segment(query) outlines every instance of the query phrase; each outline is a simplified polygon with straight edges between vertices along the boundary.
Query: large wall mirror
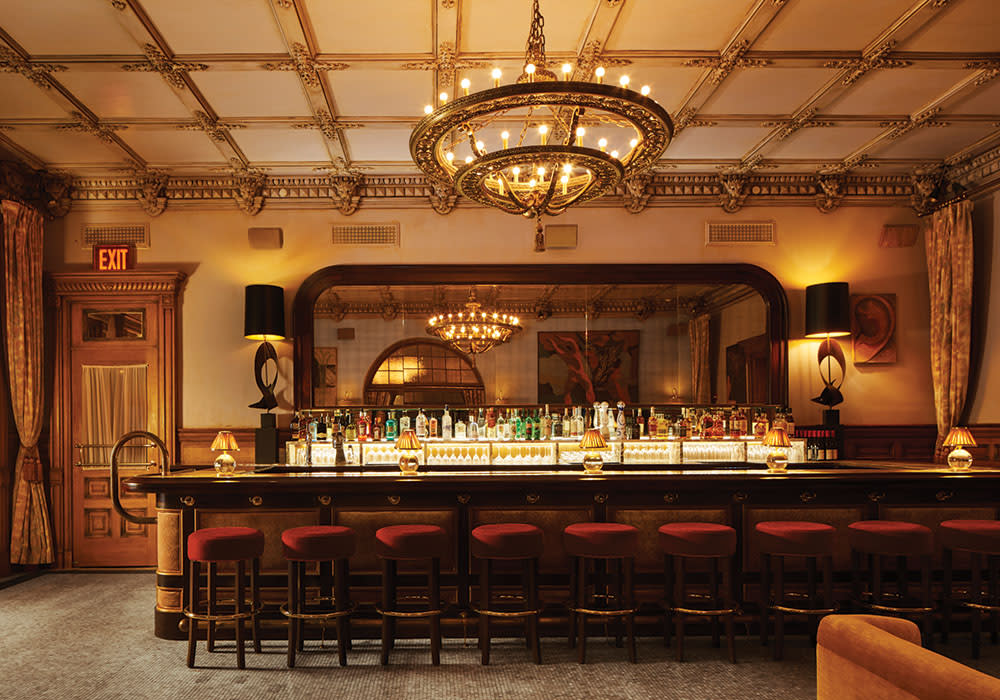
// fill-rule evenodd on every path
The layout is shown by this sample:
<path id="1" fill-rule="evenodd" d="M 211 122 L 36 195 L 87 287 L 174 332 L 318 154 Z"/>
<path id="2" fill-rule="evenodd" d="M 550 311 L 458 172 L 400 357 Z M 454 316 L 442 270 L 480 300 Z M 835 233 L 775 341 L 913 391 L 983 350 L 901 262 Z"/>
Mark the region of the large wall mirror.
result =
<path id="1" fill-rule="evenodd" d="M 425 407 L 442 405 L 527 404 L 573 405 L 622 400 L 631 405 L 669 404 L 785 404 L 787 395 L 787 301 L 779 282 L 765 270 L 751 265 L 376 266 L 333 266 L 314 273 L 301 287 L 294 302 L 296 406 L 302 408 L 362 405 Z M 428 318 L 439 313 L 464 311 L 471 296 L 485 309 L 518 316 L 523 330 L 486 352 L 467 355 L 426 332 Z"/>

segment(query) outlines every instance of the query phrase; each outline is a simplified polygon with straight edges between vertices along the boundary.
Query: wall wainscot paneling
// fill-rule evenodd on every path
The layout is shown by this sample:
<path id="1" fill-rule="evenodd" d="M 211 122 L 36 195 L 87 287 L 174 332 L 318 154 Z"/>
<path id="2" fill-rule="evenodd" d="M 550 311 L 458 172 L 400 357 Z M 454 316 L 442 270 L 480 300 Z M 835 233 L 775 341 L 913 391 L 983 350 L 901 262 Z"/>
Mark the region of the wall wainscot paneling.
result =
<path id="1" fill-rule="evenodd" d="M 936 437 L 936 425 L 874 425 L 868 426 L 846 425 L 842 427 L 843 449 L 842 459 L 860 459 L 899 460 L 921 462 L 932 462 Z"/>

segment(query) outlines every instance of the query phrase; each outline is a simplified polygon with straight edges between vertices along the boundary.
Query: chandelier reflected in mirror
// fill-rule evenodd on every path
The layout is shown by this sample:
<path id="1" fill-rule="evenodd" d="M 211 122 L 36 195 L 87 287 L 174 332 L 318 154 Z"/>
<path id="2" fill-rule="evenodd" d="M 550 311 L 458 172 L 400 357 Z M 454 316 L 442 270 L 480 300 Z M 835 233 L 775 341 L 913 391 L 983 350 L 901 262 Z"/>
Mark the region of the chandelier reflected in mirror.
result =
<path id="1" fill-rule="evenodd" d="M 573 65 L 563 63 L 561 78 L 546 67 L 543 17 L 535 0 L 523 71 L 514 84 L 500 86 L 501 70 L 495 67 L 492 72 L 493 87 L 470 94 L 471 82 L 467 77 L 460 82 L 464 95 L 450 99 L 448 93 L 440 93 L 438 107 L 425 106 L 425 117 L 417 124 L 409 140 L 412 159 L 433 182 L 451 186 L 461 195 L 488 206 L 533 218 L 561 213 L 568 207 L 614 191 L 624 179 L 653 167 L 673 137 L 673 125 L 667 112 L 649 96 L 650 88 L 644 85 L 638 92 L 629 88 L 629 76 L 620 76 L 619 85 L 604 84 L 605 68 L 598 66 L 592 76 L 574 75 Z"/>
<path id="2" fill-rule="evenodd" d="M 474 286 L 466 303 L 464 311 L 454 312 L 444 311 L 430 318 L 425 329 L 428 334 L 436 337 L 460 352 L 470 355 L 486 352 L 497 345 L 506 342 L 522 330 L 519 317 L 494 310 L 484 310 L 477 298 Z"/>

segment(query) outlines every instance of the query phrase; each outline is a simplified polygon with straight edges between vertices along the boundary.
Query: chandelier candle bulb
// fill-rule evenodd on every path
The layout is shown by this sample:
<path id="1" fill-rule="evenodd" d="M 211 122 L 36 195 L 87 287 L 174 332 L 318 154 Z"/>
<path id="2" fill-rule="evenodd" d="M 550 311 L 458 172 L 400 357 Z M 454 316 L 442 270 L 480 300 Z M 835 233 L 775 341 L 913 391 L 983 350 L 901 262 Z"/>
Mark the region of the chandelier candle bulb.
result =
<path id="1" fill-rule="evenodd" d="M 562 187 L 562 194 L 567 194 L 567 188 L 569 176 L 565 174 L 561 176 L 560 180 Z"/>
<path id="2" fill-rule="evenodd" d="M 536 70 L 536 66 L 532 63 L 528 63 L 525 67 L 525 72 L 528 76 L 528 82 L 534 82 L 534 75 Z"/>
<path id="3" fill-rule="evenodd" d="M 513 167 L 511 172 L 512 172 L 513 177 L 515 185 L 519 182 L 520 168 L 516 166 L 514 167 Z"/>
<path id="4" fill-rule="evenodd" d="M 565 80 L 569 81 L 571 74 L 572 70 L 572 66 L 568 63 L 564 63 L 562 66 L 562 72 Z"/>
<path id="5" fill-rule="evenodd" d="M 651 89 L 649 85 L 643 85 L 640 90 L 640 92 L 643 96 L 647 96 L 651 93 Z"/>
<path id="6" fill-rule="evenodd" d="M 471 85 L 471 81 L 468 78 L 464 78 L 460 84 L 463 90 L 463 95 L 469 95 L 469 90 Z"/>
<path id="7" fill-rule="evenodd" d="M 585 127 L 578 127 L 576 130 L 576 143 L 577 147 L 583 147 L 583 138 L 586 132 Z"/>
<path id="8" fill-rule="evenodd" d="M 504 130 L 501 134 L 502 144 L 504 149 L 508 149 L 509 137 L 509 132 Z"/>
<path id="9" fill-rule="evenodd" d="M 601 138 L 598 142 L 599 147 L 602 152 L 606 152 L 607 143 L 608 143 L 606 138 Z"/>
<path id="10" fill-rule="evenodd" d="M 627 88 L 630 82 L 630 79 L 628 75 L 622 75 L 619 80 L 621 87 Z"/>
<path id="11" fill-rule="evenodd" d="M 424 106 L 424 113 L 430 115 L 433 111 L 433 106 L 429 104 Z"/>
<path id="12" fill-rule="evenodd" d="M 548 125 L 543 124 L 538 127 L 539 135 L 540 135 L 541 145 L 546 145 L 548 129 Z"/>
<path id="13" fill-rule="evenodd" d="M 439 95 L 439 101 L 443 104 L 447 103 L 448 99 L 448 93 L 446 92 L 441 92 Z"/>
<path id="14" fill-rule="evenodd" d="M 465 161 L 466 164 L 468 164 L 472 162 L 473 160 L 473 156 L 469 155 L 470 156 L 466 156 Z"/>
<path id="15" fill-rule="evenodd" d="M 602 84 L 604 75 L 605 75 L 605 71 L 604 67 L 600 66 L 595 69 L 595 74 L 598 84 Z"/>
<path id="16" fill-rule="evenodd" d="M 492 77 L 494 82 L 493 87 L 496 88 L 500 86 L 500 81 L 502 74 L 501 70 L 498 68 L 494 68 L 492 71 Z"/>

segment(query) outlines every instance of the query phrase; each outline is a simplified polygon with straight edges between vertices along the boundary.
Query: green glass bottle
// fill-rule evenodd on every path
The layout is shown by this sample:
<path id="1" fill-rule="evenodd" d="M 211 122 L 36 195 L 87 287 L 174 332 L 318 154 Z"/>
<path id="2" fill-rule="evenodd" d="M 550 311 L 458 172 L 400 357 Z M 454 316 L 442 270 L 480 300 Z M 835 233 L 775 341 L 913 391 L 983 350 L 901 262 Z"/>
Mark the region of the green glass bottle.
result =
<path id="1" fill-rule="evenodd" d="M 397 421 L 395 417 L 395 412 L 390 411 L 389 416 L 386 422 L 385 433 L 385 437 L 387 441 L 392 441 L 396 440 L 398 436 L 397 431 Z"/>

